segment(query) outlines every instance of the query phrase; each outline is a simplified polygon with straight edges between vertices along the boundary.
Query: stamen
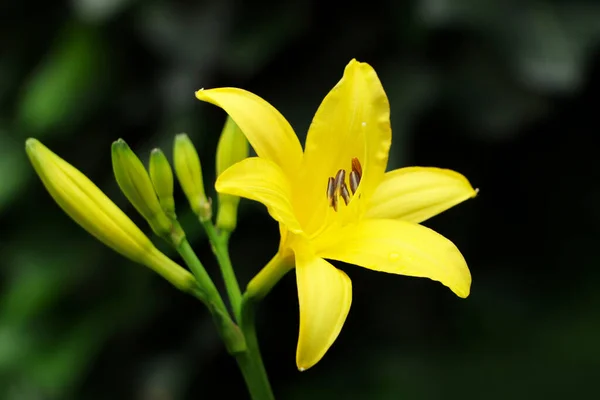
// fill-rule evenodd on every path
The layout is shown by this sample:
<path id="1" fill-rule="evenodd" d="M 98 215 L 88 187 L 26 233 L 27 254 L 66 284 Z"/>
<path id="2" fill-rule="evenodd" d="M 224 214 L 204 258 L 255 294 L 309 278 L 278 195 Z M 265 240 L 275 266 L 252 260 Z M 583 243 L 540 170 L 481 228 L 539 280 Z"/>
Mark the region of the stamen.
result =
<path id="1" fill-rule="evenodd" d="M 328 178 L 327 191 L 327 196 L 329 203 L 329 205 L 333 207 L 335 194 L 335 189 L 334 180 L 333 176 Z"/>
<path id="2" fill-rule="evenodd" d="M 353 195 L 357 192 L 362 176 L 362 167 L 358 159 L 359 158 L 352 158 L 351 167 L 351 171 L 349 175 L 349 182 L 350 192 L 345 181 L 346 175 L 346 170 L 342 169 L 339 169 L 334 177 L 329 177 L 327 185 L 327 198 L 330 206 L 336 211 L 338 210 L 338 197 L 341 196 L 346 206 L 348 206 Z"/>
<path id="3" fill-rule="evenodd" d="M 362 167 L 360 161 L 357 159 L 359 158 L 352 158 L 352 162 L 351 163 L 352 167 L 352 171 L 356 171 L 358 175 L 359 180 L 359 182 L 362 177 Z"/>
<path id="4" fill-rule="evenodd" d="M 338 196 L 336 192 L 331 198 L 330 206 L 337 212 L 338 204 Z"/>
<path id="5" fill-rule="evenodd" d="M 336 174 L 334 182 L 334 184 L 336 191 L 340 188 L 345 181 L 345 177 L 346 171 L 342 169 L 340 169 Z"/>
<path id="6" fill-rule="evenodd" d="M 357 190 L 360 183 L 360 177 L 357 171 L 354 170 L 350 172 L 349 179 L 350 191 L 351 189 L 352 194 L 355 194 Z"/>
<path id="7" fill-rule="evenodd" d="M 342 182 L 342 186 L 338 189 L 340 189 L 340 194 L 344 201 L 346 206 L 349 204 L 350 200 L 350 193 L 349 193 L 346 185 L 345 182 Z"/>

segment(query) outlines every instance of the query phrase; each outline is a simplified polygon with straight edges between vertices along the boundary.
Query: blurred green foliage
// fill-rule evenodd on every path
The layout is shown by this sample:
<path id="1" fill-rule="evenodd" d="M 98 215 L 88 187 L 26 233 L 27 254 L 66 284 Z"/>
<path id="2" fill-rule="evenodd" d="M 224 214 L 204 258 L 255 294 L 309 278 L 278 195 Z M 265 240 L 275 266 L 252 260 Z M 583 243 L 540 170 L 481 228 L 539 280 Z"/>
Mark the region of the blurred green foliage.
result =
<path id="1" fill-rule="evenodd" d="M 280 109 L 302 138 L 321 99 L 336 82 L 351 57 L 371 63 L 378 72 L 391 101 L 394 140 L 389 169 L 405 165 L 432 165 L 457 169 L 482 190 L 479 197 L 426 223 L 456 242 L 471 265 L 473 276 L 472 296 L 462 302 L 437 283 L 373 273 L 342 265 L 354 281 L 354 306 L 339 340 L 320 364 L 303 374 L 295 370 L 294 357 L 298 318 L 293 273 L 286 277 L 260 307 L 259 335 L 277 398 L 478 399 L 586 397 L 593 390 L 600 361 L 599 229 L 600 173 L 593 137 L 600 129 L 596 111 L 600 90 L 600 3 L 593 0 L 566 1 L 432 0 L 351 2 L 204 0 L 77 0 L 54 2 L 6 0 L 0 4 L 0 390 L 0 399 L 175 399 L 212 398 L 219 389 L 228 397 L 243 398 L 247 395 L 240 375 L 224 350 L 205 310 L 194 300 L 174 290 L 153 273 L 112 253 L 70 221 L 48 196 L 28 165 L 23 148 L 26 137 L 35 136 L 89 176 L 147 232 L 147 227 L 119 192 L 110 168 L 110 142 L 122 136 L 145 161 L 152 147 L 160 147 L 170 156 L 174 134 L 187 131 L 200 151 L 208 188 L 214 174 L 214 152 L 224 117 L 222 111 L 194 99 L 194 91 L 202 87 L 239 86 L 258 93 Z M 232 239 L 232 258 L 243 284 L 276 252 L 278 231 L 261 206 L 243 200 L 238 228 Z M 178 188 L 177 212 L 211 274 L 218 280 L 218 271 L 197 223 Z"/>

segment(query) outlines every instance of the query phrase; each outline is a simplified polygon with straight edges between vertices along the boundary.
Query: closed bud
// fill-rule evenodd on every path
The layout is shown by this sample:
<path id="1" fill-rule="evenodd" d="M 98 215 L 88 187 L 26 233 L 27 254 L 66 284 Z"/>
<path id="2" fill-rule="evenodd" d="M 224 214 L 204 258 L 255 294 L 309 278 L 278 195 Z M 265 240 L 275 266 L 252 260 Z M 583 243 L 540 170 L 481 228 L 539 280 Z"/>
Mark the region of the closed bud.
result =
<path id="1" fill-rule="evenodd" d="M 174 143 L 174 162 L 175 172 L 179 182 L 187 198 L 194 213 L 198 216 L 201 221 L 207 221 L 211 219 L 212 215 L 212 211 L 210 202 L 206 197 L 203 182 L 202 170 L 199 156 L 192 142 L 186 134 L 184 133 L 176 135 Z"/>
<path id="2" fill-rule="evenodd" d="M 97 239 L 120 254 L 138 263 L 145 265 L 161 275 L 179 289 L 188 292 L 194 291 L 197 285 L 193 275 L 171 260 L 157 249 L 146 235 L 91 181 L 79 171 L 35 139 L 27 139 L 26 144 L 26 152 L 36 172 L 49 193 L 60 207 L 78 224 Z"/>
<path id="3" fill-rule="evenodd" d="M 151 180 L 144 166 L 141 161 L 130 148 L 124 140 L 120 139 L 112 143 L 112 160 L 114 175 L 121 190 L 130 202 L 136 209 L 147 221 L 150 225 L 153 231 L 159 236 L 169 240 L 173 224 L 170 218 L 166 215 L 159 202 Z"/>
<path id="4" fill-rule="evenodd" d="M 217 177 L 228 168 L 234 164 L 248 157 L 249 145 L 247 140 L 243 133 L 232 119 L 228 117 L 225 124 L 217 147 L 216 162 L 216 171 Z M 217 214 L 216 225 L 221 231 L 231 232 L 236 229 L 237 221 L 237 211 L 240 198 L 233 195 L 218 193 L 219 208 Z"/>
<path id="5" fill-rule="evenodd" d="M 174 185 L 173 173 L 170 165 L 164 153 L 159 149 L 157 148 L 152 150 L 149 161 L 149 174 L 160 204 L 165 213 L 172 219 L 176 219 L 175 208 L 175 204 L 173 195 Z"/>

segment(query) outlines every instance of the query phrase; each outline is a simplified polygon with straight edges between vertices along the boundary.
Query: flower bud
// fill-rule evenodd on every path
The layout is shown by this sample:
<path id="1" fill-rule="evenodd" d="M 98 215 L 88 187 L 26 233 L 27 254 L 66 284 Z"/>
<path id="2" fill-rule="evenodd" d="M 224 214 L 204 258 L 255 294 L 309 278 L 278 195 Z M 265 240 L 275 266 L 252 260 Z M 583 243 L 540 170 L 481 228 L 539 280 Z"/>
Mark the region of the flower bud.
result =
<path id="1" fill-rule="evenodd" d="M 122 255 L 138 263 L 145 265 L 158 273 L 179 289 L 188 292 L 195 290 L 197 285 L 193 275 L 171 260 L 157 249 L 150 240 L 100 189 L 83 174 L 50 150 L 37 140 L 31 138 L 26 141 L 26 152 L 35 170 L 49 193 L 61 208 L 78 224 L 100 241 Z"/>
<path id="2" fill-rule="evenodd" d="M 130 202 L 136 209 L 147 221 L 150 225 L 152 229 L 158 236 L 169 239 L 173 223 L 162 208 L 159 202 L 151 180 L 144 166 L 141 161 L 130 148 L 124 140 L 120 139 L 112 143 L 112 160 L 114 175 L 121 190 Z"/>
<path id="3" fill-rule="evenodd" d="M 200 160 L 197 151 L 186 133 L 176 135 L 174 143 L 174 162 L 175 172 L 185 194 L 194 213 L 199 217 L 201 221 L 211 220 L 212 212 L 210 201 L 206 197 L 203 182 L 202 172 Z"/>
<path id="4" fill-rule="evenodd" d="M 216 160 L 216 171 L 217 177 L 228 168 L 234 164 L 248 157 L 249 144 L 243 133 L 232 119 L 228 117 L 225 124 L 217 147 Z M 237 221 L 237 211 L 240 197 L 227 194 L 217 193 L 219 204 L 216 221 L 216 226 L 223 231 L 231 232 L 236 229 Z"/>
<path id="5" fill-rule="evenodd" d="M 176 219 L 175 208 L 175 204 L 173 195 L 174 185 L 173 173 L 170 165 L 164 153 L 159 149 L 157 148 L 152 150 L 149 161 L 149 171 L 150 177 L 162 208 L 171 219 Z"/>

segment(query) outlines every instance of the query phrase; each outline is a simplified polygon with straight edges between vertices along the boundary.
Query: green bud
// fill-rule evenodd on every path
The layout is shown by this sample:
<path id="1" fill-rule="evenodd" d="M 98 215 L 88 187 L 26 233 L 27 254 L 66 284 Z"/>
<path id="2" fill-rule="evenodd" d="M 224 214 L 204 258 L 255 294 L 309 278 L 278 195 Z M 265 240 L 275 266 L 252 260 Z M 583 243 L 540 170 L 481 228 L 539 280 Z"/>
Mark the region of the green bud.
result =
<path id="1" fill-rule="evenodd" d="M 185 194 L 194 213 L 199 217 L 201 221 L 207 221 L 211 219 L 212 215 L 212 211 L 210 202 L 206 197 L 203 182 L 202 172 L 200 160 L 197 151 L 186 133 L 176 135 L 174 143 L 174 162 L 175 172 Z"/>
<path id="2" fill-rule="evenodd" d="M 37 140 L 30 137 L 26 142 L 26 152 L 36 172 L 49 193 L 60 207 L 79 225 L 100 241 L 122 255 L 136 262 L 144 265 L 152 269 L 161 275 L 176 287 L 186 292 L 194 293 L 199 290 L 194 276 L 189 272 L 171 260 L 157 249 L 150 240 L 122 210 L 117 207 L 97 186 L 82 173 L 50 150 Z"/>
<path id="3" fill-rule="evenodd" d="M 234 164 L 248 157 L 249 145 L 247 139 L 234 121 L 228 116 L 223 129 L 221 135 L 217 148 L 216 159 L 216 171 L 217 177 L 228 168 Z M 240 197 L 231 195 L 218 193 L 219 208 L 217 213 L 216 226 L 223 231 L 231 232 L 236 229 L 237 221 L 237 211 Z"/>
<path id="4" fill-rule="evenodd" d="M 169 240 L 173 224 L 171 220 L 162 208 L 159 202 L 152 183 L 148 174 L 144 166 L 140 160 L 130 148 L 124 140 L 120 139 L 112 143 L 112 160 L 114 175 L 121 190 L 130 202 L 136 209 L 147 221 L 150 225 L 153 231 L 159 236 Z"/>
<path id="5" fill-rule="evenodd" d="M 172 219 L 176 219 L 175 208 L 175 204 L 173 195 L 174 185 L 173 173 L 170 165 L 164 153 L 159 149 L 157 148 L 152 150 L 149 161 L 149 174 L 160 204 L 165 213 Z"/>

